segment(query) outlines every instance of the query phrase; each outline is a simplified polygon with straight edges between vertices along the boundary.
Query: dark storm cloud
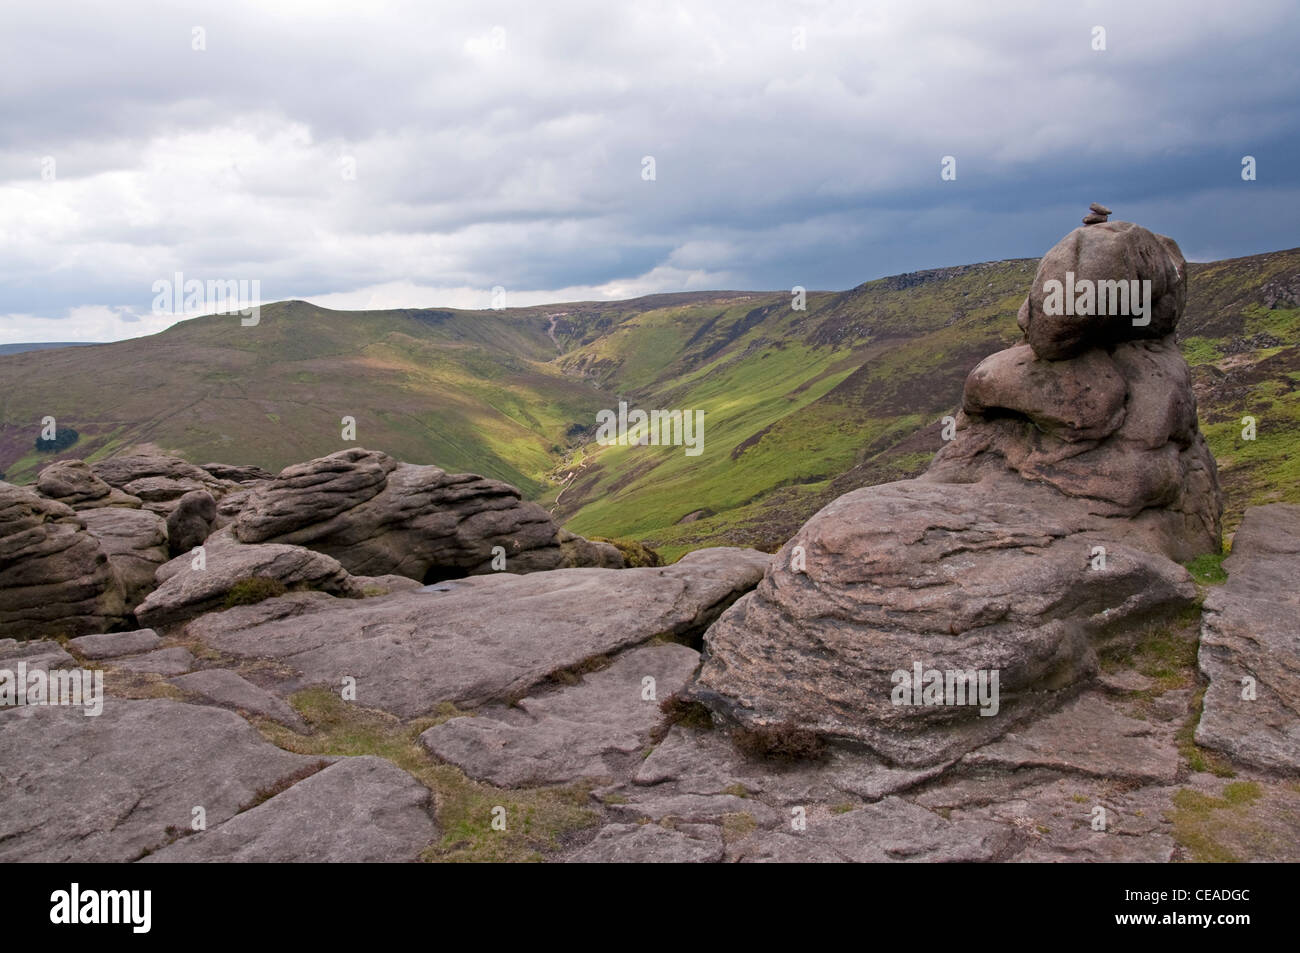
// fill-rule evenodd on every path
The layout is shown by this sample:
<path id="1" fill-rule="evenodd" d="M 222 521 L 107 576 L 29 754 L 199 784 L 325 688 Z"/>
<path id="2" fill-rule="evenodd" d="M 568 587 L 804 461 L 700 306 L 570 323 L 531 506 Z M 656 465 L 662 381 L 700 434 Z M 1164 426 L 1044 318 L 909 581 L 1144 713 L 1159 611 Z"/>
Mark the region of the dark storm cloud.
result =
<path id="1" fill-rule="evenodd" d="M 1300 244 L 1300 132 L 1295 18 L 1286 2 L 1145 4 L 735 3 L 375 4 L 284 3 L 19 5 L 0 15 L 0 317 L 0 341 L 123 337 L 164 327 L 169 318 L 149 314 L 153 282 L 182 270 L 188 277 L 261 280 L 263 298 L 314 297 L 335 305 L 486 307 L 492 286 L 507 287 L 512 303 L 704 288 L 844 288 L 887 273 L 1043 252 L 1096 200 L 1178 240 L 1190 258 L 1240 255 Z M 1257 157 L 1259 180 L 1241 181 L 1241 156 Z M 956 157 L 957 180 L 940 181 L 940 157 Z M 641 179 L 645 155 L 655 157 L 656 180 Z M 1106 28 L 1106 50 L 1093 50 L 1093 27 Z"/>

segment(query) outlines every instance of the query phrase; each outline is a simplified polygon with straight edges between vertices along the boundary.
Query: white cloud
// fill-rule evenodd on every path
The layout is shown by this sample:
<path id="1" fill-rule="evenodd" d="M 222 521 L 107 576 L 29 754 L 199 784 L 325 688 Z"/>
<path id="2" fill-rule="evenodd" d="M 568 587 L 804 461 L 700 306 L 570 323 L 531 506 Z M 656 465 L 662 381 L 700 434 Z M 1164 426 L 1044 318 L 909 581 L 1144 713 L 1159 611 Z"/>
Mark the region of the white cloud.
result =
<path id="1" fill-rule="evenodd" d="M 994 6 L 951 0 L 907 0 L 878 4 L 730 0 L 712 5 L 571 0 L 545 5 L 487 1 L 470 5 L 212 2 L 181 8 L 53 2 L 5 10 L 6 55 L 0 64 L 0 304 L 7 340 L 131 335 L 153 325 L 151 283 L 176 271 L 207 280 L 260 280 L 266 298 L 469 307 L 498 283 L 519 303 L 708 287 L 845 287 L 890 270 L 1039 252 L 1077 218 L 1045 219 L 1070 195 L 1174 218 L 1191 230 L 1185 242 L 1244 253 L 1285 245 L 1297 199 L 1254 186 L 1276 203 L 1258 227 L 1228 192 L 1236 155 L 1255 150 L 1274 181 L 1292 175 L 1297 77 L 1286 66 L 1297 32 L 1289 5 L 1278 0 L 1062 6 L 1008 0 Z M 1213 192 L 1213 202 L 1180 219 L 1178 201 Z M 956 155 L 958 182 L 940 183 L 938 161 Z M 1091 50 L 1092 25 L 1107 26 L 1108 50 Z M 657 180 L 641 180 L 642 156 L 656 157 Z M 56 159 L 55 181 L 41 181 L 41 157 Z M 206 29 L 207 50 L 191 49 L 193 26 Z M 805 29 L 806 50 L 792 47 L 794 27 Z"/>

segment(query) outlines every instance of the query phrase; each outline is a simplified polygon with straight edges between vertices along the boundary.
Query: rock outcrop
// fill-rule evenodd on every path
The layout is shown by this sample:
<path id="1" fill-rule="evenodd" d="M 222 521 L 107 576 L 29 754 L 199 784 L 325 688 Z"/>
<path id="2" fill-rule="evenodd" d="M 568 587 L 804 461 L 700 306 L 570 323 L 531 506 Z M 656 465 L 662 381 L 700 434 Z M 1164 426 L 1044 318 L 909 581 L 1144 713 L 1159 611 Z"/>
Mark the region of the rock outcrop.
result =
<path id="1" fill-rule="evenodd" d="M 333 558 L 299 546 L 278 544 L 240 545 L 223 533 L 212 536 L 205 545 L 202 566 L 196 567 L 194 557 L 187 553 L 162 565 L 156 572 L 157 587 L 134 612 L 141 625 L 152 627 L 171 625 L 224 606 L 225 600 L 238 583 L 249 580 L 272 580 L 287 588 L 311 589 L 342 596 L 362 596 L 362 585 Z"/>
<path id="2" fill-rule="evenodd" d="M 1226 584 L 1214 588 L 1206 595 L 1199 655 L 1200 670 L 1210 680 L 1195 737 L 1198 744 L 1228 753 L 1233 759 L 1271 771 L 1300 772 L 1300 642 L 1297 638 L 1297 619 L 1300 615 L 1300 505 L 1272 504 L 1248 509 L 1233 539 L 1231 555 L 1222 564 L 1229 574 Z"/>
<path id="3" fill-rule="evenodd" d="M 190 831 L 194 806 L 203 806 L 209 827 L 225 822 L 256 801 L 259 790 L 288 782 L 317 760 L 286 752 L 266 742 L 248 722 L 230 712 L 166 700 L 129 701 L 115 698 L 98 717 L 85 717 L 80 708 L 35 706 L 0 710 L 0 762 L 13 795 L 0 798 L 0 859 L 31 862 L 129 862 L 165 845 L 178 832 Z M 32 757 L 33 745 L 39 744 L 40 757 Z"/>
<path id="4" fill-rule="evenodd" d="M 1185 299 L 1183 260 L 1174 242 L 1131 224 L 1105 222 L 1077 229 L 1045 256 L 1020 319 L 1029 340 L 985 359 L 968 377 L 953 438 L 919 479 L 859 489 L 821 509 L 778 553 L 758 590 L 740 600 L 707 632 L 705 662 L 689 693 L 727 720 L 752 728 L 795 730 L 862 745 L 895 764 L 916 767 L 946 763 L 1058 703 L 1098 671 L 1098 652 L 1130 642 L 1144 625 L 1192 606 L 1196 589 L 1179 562 L 1219 548 L 1221 498 L 1214 461 L 1198 429 L 1189 372 L 1171 337 Z M 1043 284 L 1069 269 L 1070 279 L 1151 281 L 1151 321 L 1135 328 L 1132 316 L 1075 315 L 1066 322 L 1044 309 Z M 989 698 L 975 698 L 980 677 Z"/>
<path id="5" fill-rule="evenodd" d="M 427 715 L 444 702 L 473 706 L 518 699 L 559 671 L 658 637 L 697 637 L 727 606 L 756 583 L 771 557 L 751 550 L 720 548 L 692 552 L 670 567 L 615 570 L 571 569 L 524 575 L 501 573 L 445 582 L 426 590 L 346 601 L 315 592 L 303 592 L 194 619 L 186 628 L 187 635 L 223 655 L 238 659 L 274 658 L 289 676 L 275 690 L 284 697 L 312 685 L 336 686 L 344 675 L 355 679 L 358 703 L 406 718 Z M 298 549 L 275 543 L 235 549 Z"/>
<path id="6" fill-rule="evenodd" d="M 352 573 L 368 575 L 397 574 L 424 581 L 493 571 L 494 546 L 503 549 L 506 572 L 521 573 L 571 566 L 622 567 L 622 557 L 614 547 L 579 539 L 561 530 L 542 507 L 522 500 L 516 487 L 472 474 L 450 474 L 437 467 L 400 463 L 384 453 L 357 448 L 286 468 L 272 481 L 251 491 L 231 525 L 234 537 L 244 543 L 276 542 L 305 546 L 335 558 Z"/>
<path id="7" fill-rule="evenodd" d="M 169 559 L 167 524 L 160 515 L 149 510 L 118 507 L 82 509 L 78 514 L 90 534 L 98 541 L 122 587 L 128 611 L 132 611 L 154 588 L 156 570 Z"/>
<path id="8" fill-rule="evenodd" d="M 57 461 L 41 471 L 35 489 L 8 488 L 0 499 L 11 508 L 8 521 L 0 521 L 0 636 L 76 635 L 131 625 L 132 611 L 141 624 L 167 626 L 220 607 L 236 582 L 261 576 L 293 589 L 312 588 L 336 595 L 359 596 L 394 592 L 436 580 L 500 571 L 516 574 L 567 567 L 622 568 L 625 561 L 615 545 L 585 539 L 559 527 L 542 507 L 523 500 L 515 487 L 471 474 L 450 474 L 436 467 L 404 464 L 384 454 L 355 448 L 288 468 L 276 477 L 259 468 L 214 463 L 199 467 L 147 443 L 91 465 L 79 460 Z M 212 561 L 201 574 L 188 573 L 195 548 L 204 545 Z M 6 545 L 14 555 L 5 562 Z"/>
<path id="9" fill-rule="evenodd" d="M 192 491 L 207 490 L 217 499 L 242 485 L 238 482 L 220 478 L 203 468 L 190 464 L 181 458 L 148 444 L 132 447 L 129 452 L 97 462 L 91 466 L 94 476 L 117 490 L 141 500 L 143 506 L 166 517 L 178 506 L 181 498 Z"/>
<path id="10" fill-rule="evenodd" d="M 31 490 L 0 482 L 0 635 L 27 639 L 43 635 L 77 635 L 108 630 L 122 624 L 127 612 L 124 590 L 99 540 L 86 527 L 85 521 L 70 507 L 41 496 Z"/>

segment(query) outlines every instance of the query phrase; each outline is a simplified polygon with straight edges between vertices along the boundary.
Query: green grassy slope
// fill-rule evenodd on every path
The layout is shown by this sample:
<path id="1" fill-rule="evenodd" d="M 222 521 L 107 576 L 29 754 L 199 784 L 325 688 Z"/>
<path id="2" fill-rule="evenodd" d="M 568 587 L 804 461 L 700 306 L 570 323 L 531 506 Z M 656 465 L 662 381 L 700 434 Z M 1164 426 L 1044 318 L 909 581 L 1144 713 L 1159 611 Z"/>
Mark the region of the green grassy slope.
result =
<path id="1" fill-rule="evenodd" d="M 237 317 L 209 317 L 183 323 L 159 335 L 110 345 L 0 356 L 0 472 L 21 483 L 58 456 L 99 458 L 146 440 L 174 449 L 196 462 L 256 463 L 271 469 L 342 448 L 340 417 L 356 417 L 358 444 L 414 461 L 487 474 L 517 484 L 579 533 L 640 538 L 672 557 L 699 546 L 729 542 L 775 548 L 824 503 L 851 489 L 916 474 L 939 447 L 939 418 L 955 410 L 966 374 L 981 358 L 1019 338 L 1014 318 L 1037 262 L 1012 260 L 893 276 L 840 293 L 814 292 L 799 312 L 784 293 L 710 292 L 491 311 L 420 310 L 339 313 L 295 301 L 264 307 L 259 327 L 242 328 Z M 1189 301 L 1179 338 L 1194 371 L 1203 427 L 1220 462 L 1232 529 L 1249 503 L 1300 498 L 1300 249 L 1189 267 Z M 634 408 L 705 411 L 704 450 L 698 457 L 671 446 L 599 446 L 594 441 L 596 411 L 616 408 L 622 399 Z M 37 454 L 31 446 L 47 413 L 83 434 L 79 443 L 60 455 Z M 1241 439 L 1242 416 L 1256 417 L 1256 441 Z"/>

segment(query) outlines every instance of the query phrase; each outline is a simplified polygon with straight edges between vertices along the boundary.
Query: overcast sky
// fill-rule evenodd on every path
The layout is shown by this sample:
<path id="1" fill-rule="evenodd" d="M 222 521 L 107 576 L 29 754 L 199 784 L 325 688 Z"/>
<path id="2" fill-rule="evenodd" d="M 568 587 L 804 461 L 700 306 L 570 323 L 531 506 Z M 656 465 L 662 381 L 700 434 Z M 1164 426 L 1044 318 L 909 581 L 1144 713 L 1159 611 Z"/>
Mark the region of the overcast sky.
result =
<path id="1" fill-rule="evenodd" d="M 885 274 L 992 259 L 1038 256 L 1078 222 L 1090 200 L 1175 239 L 1193 261 L 1300 246 L 1300 21 L 1293 0 L 1144 2 L 656 2 L 620 0 L 438 3 L 229 0 L 211 3 L 2 2 L 0 37 L 0 342 L 116 340 L 162 330 L 177 316 L 154 313 L 154 283 L 180 272 L 188 279 L 259 281 L 263 301 L 302 298 L 331 307 L 488 307 L 498 285 L 508 305 L 706 289 L 844 289 Z M 1255 156 L 1257 180 L 1242 181 L 1242 156 Z M 956 179 L 940 179 L 943 156 L 955 158 Z"/>

